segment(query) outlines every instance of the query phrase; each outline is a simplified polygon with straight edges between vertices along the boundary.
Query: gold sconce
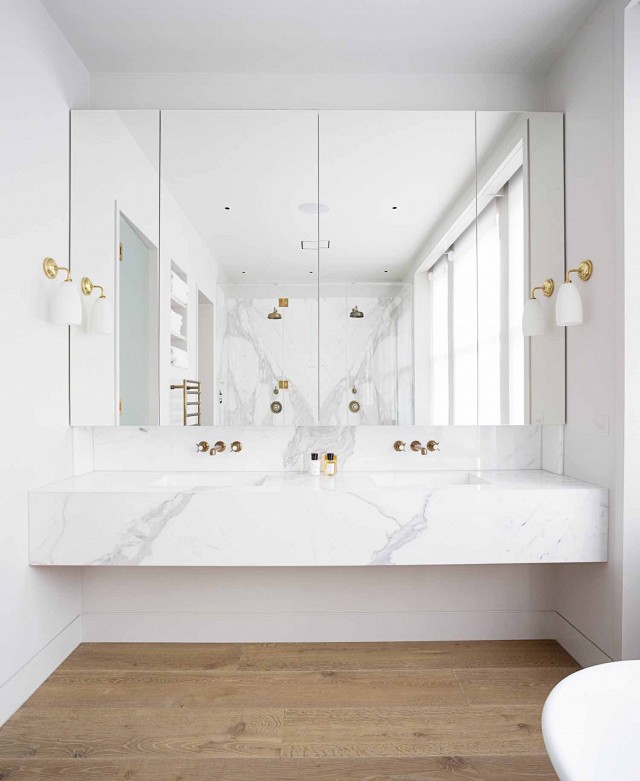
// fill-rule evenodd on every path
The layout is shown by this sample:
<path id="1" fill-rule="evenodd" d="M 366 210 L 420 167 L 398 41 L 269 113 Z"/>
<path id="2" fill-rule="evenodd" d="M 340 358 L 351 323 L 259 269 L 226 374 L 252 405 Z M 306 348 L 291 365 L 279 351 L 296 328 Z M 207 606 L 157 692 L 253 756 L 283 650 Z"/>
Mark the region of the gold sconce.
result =
<path id="1" fill-rule="evenodd" d="M 81 291 L 86 296 L 90 296 L 95 288 L 100 290 L 100 295 L 93 305 L 90 316 L 90 329 L 93 333 L 102 334 L 111 334 L 113 329 L 113 316 L 111 308 L 107 302 L 103 286 L 95 284 L 87 277 L 83 277 L 81 281 Z"/>
<path id="2" fill-rule="evenodd" d="M 581 281 L 587 281 L 591 278 L 593 271 L 593 265 L 592 261 L 587 259 L 581 262 L 577 268 L 571 269 L 566 272 L 565 284 L 570 283 L 570 274 L 577 273 Z"/>
<path id="3" fill-rule="evenodd" d="M 59 266 L 54 258 L 46 257 L 43 261 L 43 270 L 46 277 L 51 280 L 55 279 L 60 271 L 66 271 L 66 278 L 58 288 L 50 306 L 50 318 L 53 322 L 64 325 L 76 325 L 82 322 L 82 310 L 80 298 L 71 278 L 70 268 Z"/>
<path id="4" fill-rule="evenodd" d="M 560 326 L 573 326 L 583 324 L 583 307 L 581 295 L 578 287 L 573 284 L 570 278 L 571 274 L 576 273 L 581 281 L 587 282 L 591 277 L 593 272 L 593 265 L 592 261 L 587 259 L 581 262 L 577 268 L 570 269 L 566 272 L 565 283 L 559 288 L 556 304 L 556 323 Z"/>
<path id="5" fill-rule="evenodd" d="M 101 294 L 99 298 L 105 298 L 105 295 L 103 286 L 95 284 L 87 277 L 83 277 L 81 281 L 81 289 L 82 293 L 86 296 L 90 296 L 94 289 L 99 289 Z"/>
<path id="6" fill-rule="evenodd" d="M 65 281 L 68 282 L 72 282 L 69 268 L 58 266 L 57 262 L 52 257 L 46 257 L 43 261 L 43 270 L 48 279 L 55 279 L 59 271 L 65 271 L 67 275 Z"/>
<path id="7" fill-rule="evenodd" d="M 552 296 L 555 288 L 555 284 L 553 279 L 549 278 L 544 281 L 542 285 L 533 287 L 529 298 L 525 303 L 523 311 L 522 326 L 524 336 L 534 336 L 543 335 L 546 331 L 545 314 L 541 302 L 535 296 L 536 290 L 542 290 L 544 296 L 548 298 Z"/>
<path id="8" fill-rule="evenodd" d="M 544 281 L 542 285 L 532 288 L 530 298 L 535 300 L 535 290 L 542 290 L 545 297 L 552 297 L 555 288 L 554 279 L 549 278 Z"/>

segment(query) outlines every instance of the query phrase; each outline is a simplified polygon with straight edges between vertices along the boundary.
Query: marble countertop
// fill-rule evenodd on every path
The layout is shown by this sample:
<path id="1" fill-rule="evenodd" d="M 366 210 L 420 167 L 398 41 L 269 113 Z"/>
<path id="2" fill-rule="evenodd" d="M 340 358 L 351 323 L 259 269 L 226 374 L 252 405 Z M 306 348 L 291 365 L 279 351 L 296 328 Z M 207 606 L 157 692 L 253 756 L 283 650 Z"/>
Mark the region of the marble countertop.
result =
<path id="1" fill-rule="evenodd" d="M 387 472 L 344 472 L 333 478 L 315 478 L 299 472 L 228 472 L 212 470 L 204 472 L 92 472 L 29 492 L 30 563 L 39 565 L 124 566 L 319 566 L 400 565 L 607 561 L 608 493 L 604 488 L 539 470 Z"/>

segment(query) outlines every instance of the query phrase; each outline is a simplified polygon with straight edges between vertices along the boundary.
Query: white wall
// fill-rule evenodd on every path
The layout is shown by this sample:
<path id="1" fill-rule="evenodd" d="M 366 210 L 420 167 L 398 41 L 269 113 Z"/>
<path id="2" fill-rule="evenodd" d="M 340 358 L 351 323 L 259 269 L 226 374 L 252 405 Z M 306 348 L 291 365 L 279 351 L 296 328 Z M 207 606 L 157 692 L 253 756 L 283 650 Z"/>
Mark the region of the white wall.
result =
<path id="1" fill-rule="evenodd" d="M 625 266 L 624 270 L 625 292 L 625 422 L 624 445 L 625 468 L 624 513 L 624 561 L 622 607 L 622 655 L 626 658 L 640 658 L 640 482 L 637 478 L 640 465 L 640 407 L 637 402 L 640 397 L 640 352 L 638 342 L 640 335 L 640 222 L 637 217 L 640 212 L 640 91 L 640 4 L 635 4 L 625 12 L 624 70 L 625 87 L 624 98 L 624 160 Z"/>
<path id="2" fill-rule="evenodd" d="M 497 74 L 335 74 L 319 75 L 182 73 L 151 74 L 93 73 L 91 77 L 91 108 L 238 109 L 380 109 L 517 110 L 542 110 L 544 103 L 544 83 L 542 79 L 519 75 Z"/>
<path id="3" fill-rule="evenodd" d="M 65 265 L 68 257 L 68 166 L 69 108 L 88 104 L 88 74 L 37 0 L 4 0 L 0 38 L 0 214 L 4 267 L 0 313 L 2 384 L 0 472 L 0 723 L 6 719 L 78 642 L 80 635 L 80 575 L 71 571 L 48 572 L 28 568 L 27 527 L 27 490 L 73 474 L 71 431 L 68 426 L 68 352 L 67 329 L 46 322 L 47 302 L 57 284 L 44 278 L 41 259 L 49 254 Z"/>
<path id="4" fill-rule="evenodd" d="M 556 604 L 558 612 L 613 658 L 621 655 L 621 615 L 622 535 L 621 520 L 623 315 L 621 175 L 622 0 L 608 0 L 597 7 L 548 74 L 546 110 L 565 111 L 566 153 L 566 240 L 567 262 L 571 268 L 586 257 L 594 261 L 594 275 L 588 283 L 579 283 L 585 306 L 585 324 L 579 327 L 567 329 L 567 424 L 565 428 L 565 474 L 609 487 L 611 515 L 609 564 L 561 567 L 556 572 Z"/>

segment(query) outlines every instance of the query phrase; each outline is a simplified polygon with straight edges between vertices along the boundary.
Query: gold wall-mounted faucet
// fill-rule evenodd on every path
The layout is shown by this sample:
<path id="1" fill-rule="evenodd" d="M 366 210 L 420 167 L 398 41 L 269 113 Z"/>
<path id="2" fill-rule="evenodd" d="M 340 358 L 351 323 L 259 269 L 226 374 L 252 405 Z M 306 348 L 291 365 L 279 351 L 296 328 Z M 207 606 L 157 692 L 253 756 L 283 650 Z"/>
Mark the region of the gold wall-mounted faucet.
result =
<path id="1" fill-rule="evenodd" d="M 420 441 L 416 440 L 411 443 L 411 450 L 415 452 L 419 452 L 423 455 L 439 450 L 439 442 L 433 440 L 429 440 L 424 447 Z"/>
<path id="2" fill-rule="evenodd" d="M 214 456 L 218 453 L 224 452 L 226 448 L 226 444 L 222 441 L 217 441 L 213 447 L 209 451 L 210 456 Z"/>

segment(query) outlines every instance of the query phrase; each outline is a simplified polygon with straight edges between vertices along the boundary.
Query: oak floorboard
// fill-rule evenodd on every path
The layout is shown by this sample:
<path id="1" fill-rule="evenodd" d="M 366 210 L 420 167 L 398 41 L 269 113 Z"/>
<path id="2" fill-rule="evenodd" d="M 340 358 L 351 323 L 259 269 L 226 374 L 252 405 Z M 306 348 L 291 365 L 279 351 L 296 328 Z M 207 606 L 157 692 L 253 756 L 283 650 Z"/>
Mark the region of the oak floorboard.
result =
<path id="1" fill-rule="evenodd" d="M 283 724 L 283 711 L 279 709 L 209 709 L 87 708 L 68 708 L 22 708 L 0 731 L 0 757 L 55 759 L 92 759 L 166 756 L 168 760 L 192 756 L 213 757 L 255 756 L 260 757 L 279 757 Z"/>
<path id="2" fill-rule="evenodd" d="M 405 669 L 515 668 L 524 667 L 577 667 L 575 660 L 554 640 L 500 641 L 361 643 L 312 643 L 244 644 L 238 669 L 255 671 L 286 670 L 317 671 L 330 670 Z"/>
<path id="3" fill-rule="evenodd" d="M 242 644 L 172 643 L 82 643 L 58 668 L 59 672 L 96 671 L 104 670 L 115 671 L 184 671 L 188 672 L 223 671 L 233 671 L 237 670 L 243 648 Z"/>
<path id="4" fill-rule="evenodd" d="M 305 672 L 179 674 L 168 672 L 151 673 L 123 672 L 118 674 L 100 673 L 54 673 L 32 696 L 22 708 L 43 708 L 60 706 L 105 708 L 124 707 L 133 703 L 141 707 L 171 708 L 179 707 L 245 706 L 258 707 L 355 706 L 396 705 L 463 705 L 466 701 L 459 684 L 450 670 L 427 670 L 423 671 Z"/>
<path id="5" fill-rule="evenodd" d="M 384 708 L 318 708 L 285 710 L 282 755 L 292 757 L 385 757 L 493 754 L 527 754 L 544 753 L 540 721 L 540 708 L 533 706 L 467 706 L 463 707 Z"/>
<path id="6" fill-rule="evenodd" d="M 548 759 L 544 755 L 521 756 L 454 756 L 396 759 L 283 759 L 279 760 L 247 759 L 172 759 L 168 760 L 146 759 L 118 760 L 24 760 L 13 762 L 0 760 L 0 781 L 13 781 L 108 781 L 558 781 Z"/>
<path id="7" fill-rule="evenodd" d="M 577 666 L 568 668 L 534 668 L 471 670 L 453 670 L 470 705 L 509 705 L 532 704 L 542 706 L 553 687 L 566 677 L 577 671 Z"/>

